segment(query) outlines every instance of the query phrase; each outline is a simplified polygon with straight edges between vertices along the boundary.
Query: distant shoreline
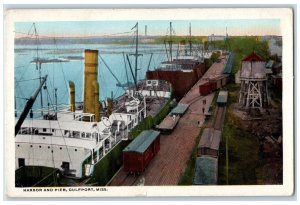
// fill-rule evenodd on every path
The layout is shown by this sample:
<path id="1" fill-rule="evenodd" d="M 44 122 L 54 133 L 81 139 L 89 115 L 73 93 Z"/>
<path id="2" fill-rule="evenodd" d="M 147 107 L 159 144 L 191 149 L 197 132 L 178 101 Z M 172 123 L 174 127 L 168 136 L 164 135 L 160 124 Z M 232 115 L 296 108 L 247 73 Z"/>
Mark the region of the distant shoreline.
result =
<path id="1" fill-rule="evenodd" d="M 46 38 L 42 38 L 38 39 L 39 44 L 47 45 L 62 44 L 68 45 L 69 44 L 107 44 L 124 45 L 128 45 L 133 44 L 133 36 L 120 36 L 118 37 L 84 37 L 80 38 L 76 37 L 68 37 Z M 189 36 L 173 36 L 171 41 L 175 44 L 185 41 L 186 45 L 191 41 L 195 44 L 199 43 L 203 43 L 203 41 L 211 41 L 211 37 L 216 41 L 220 41 L 224 40 L 227 36 L 213 36 L 215 37 L 207 36 L 191 36 L 191 40 Z M 171 40 L 169 36 L 139 36 L 139 44 L 162 44 L 167 43 Z M 36 39 L 34 38 L 22 37 L 24 38 L 15 38 L 15 45 L 36 45 Z M 269 38 L 273 37 L 277 38 L 281 38 L 281 36 L 275 36 L 259 36 L 262 37 Z M 229 36 L 232 37 L 247 37 L 245 36 Z M 248 37 L 253 37 L 252 35 Z"/>

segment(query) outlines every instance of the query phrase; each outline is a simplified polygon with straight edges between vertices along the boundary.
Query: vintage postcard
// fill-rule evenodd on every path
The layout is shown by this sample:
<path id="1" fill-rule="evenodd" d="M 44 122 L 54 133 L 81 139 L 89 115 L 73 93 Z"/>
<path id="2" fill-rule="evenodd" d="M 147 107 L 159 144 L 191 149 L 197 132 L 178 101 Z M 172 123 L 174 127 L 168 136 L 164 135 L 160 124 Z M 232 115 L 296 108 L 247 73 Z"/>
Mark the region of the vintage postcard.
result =
<path id="1" fill-rule="evenodd" d="M 4 17 L 5 25 L 5 69 L 5 188 L 7 197 L 33 197 L 174 196 L 291 196 L 294 192 L 294 172 L 293 45 L 293 10 L 288 8 L 236 8 L 198 9 L 42 9 L 7 10 Z"/>

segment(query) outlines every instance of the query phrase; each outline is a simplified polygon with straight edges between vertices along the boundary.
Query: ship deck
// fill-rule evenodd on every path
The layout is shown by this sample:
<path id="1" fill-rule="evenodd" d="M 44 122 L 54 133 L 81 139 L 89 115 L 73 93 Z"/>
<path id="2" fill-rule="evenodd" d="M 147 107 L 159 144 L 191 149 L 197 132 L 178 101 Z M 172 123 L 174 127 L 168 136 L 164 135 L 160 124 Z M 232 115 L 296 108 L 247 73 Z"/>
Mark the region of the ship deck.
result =
<path id="1" fill-rule="evenodd" d="M 147 116 L 155 116 L 159 111 L 162 106 L 166 103 L 168 99 L 163 97 L 155 96 L 148 96 L 146 97 L 147 111 Z M 160 80 L 158 86 L 154 86 L 154 87 L 146 85 L 146 81 L 144 80 L 145 81 L 140 81 L 137 86 L 139 91 L 140 90 L 144 90 L 148 91 L 153 90 L 151 91 L 166 92 L 170 92 L 170 86 L 168 82 Z M 114 102 L 113 106 L 113 110 L 114 112 L 118 112 L 127 113 L 126 109 L 125 109 L 124 105 L 128 100 L 128 94 L 124 94 L 116 99 Z M 139 109 L 141 109 L 143 105 L 142 106 L 142 102 L 139 106 Z M 132 87 L 129 89 L 136 90 L 134 89 L 136 88 Z"/>
<path id="2" fill-rule="evenodd" d="M 146 98 L 147 102 L 147 116 L 151 116 L 154 117 L 160 110 L 165 104 L 168 100 L 167 98 Z"/>
<path id="3" fill-rule="evenodd" d="M 189 104 L 188 108 L 184 115 L 180 119 L 174 131 L 169 135 L 161 135 L 160 150 L 158 153 L 150 163 L 146 169 L 145 172 L 137 176 L 128 175 L 122 168 L 109 184 L 111 186 L 125 186 L 138 185 L 142 182 L 143 185 L 178 185 L 180 178 L 184 172 L 188 161 L 195 145 L 195 141 L 200 132 L 200 128 L 205 119 L 205 115 L 211 105 L 215 93 L 205 96 L 199 96 L 199 85 L 204 84 L 209 79 L 222 75 L 223 70 L 226 63 L 226 59 L 222 59 L 222 61 L 218 63 L 214 63 L 205 74 L 190 90 L 181 100 L 180 103 Z M 206 101 L 205 105 L 203 102 L 204 98 Z M 204 108 L 205 112 L 201 109 Z"/>

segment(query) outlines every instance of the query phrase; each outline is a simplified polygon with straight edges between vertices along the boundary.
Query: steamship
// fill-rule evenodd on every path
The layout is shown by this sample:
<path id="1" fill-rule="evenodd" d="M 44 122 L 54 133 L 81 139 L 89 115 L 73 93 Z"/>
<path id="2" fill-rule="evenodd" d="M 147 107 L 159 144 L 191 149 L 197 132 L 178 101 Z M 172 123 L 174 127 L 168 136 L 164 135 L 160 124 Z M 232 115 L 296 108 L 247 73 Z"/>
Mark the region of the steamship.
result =
<path id="1" fill-rule="evenodd" d="M 44 85 L 48 76 L 42 77 L 40 71 L 40 85 L 33 96 L 29 98 L 20 116 L 15 115 L 15 154 L 16 186 L 33 186 L 30 180 L 36 181 L 42 178 L 47 173 L 39 168 L 52 169 L 57 170 L 53 173 L 61 174 L 68 178 L 81 179 L 89 178 L 97 171 L 99 172 L 97 164 L 122 141 L 132 139 L 131 131 L 147 117 L 150 116 L 155 117 L 160 111 L 165 104 L 170 102 L 171 92 L 170 84 L 166 81 L 158 80 L 137 80 L 137 59 L 140 54 L 138 52 L 138 23 L 132 28 L 136 28 L 136 41 L 135 66 L 135 76 L 132 71 L 134 84 L 129 84 L 122 95 L 115 99 L 109 98 L 105 101 L 100 101 L 99 96 L 100 89 L 98 79 L 98 57 L 106 64 L 98 53 L 98 50 L 84 50 L 84 69 L 83 102 L 75 102 L 76 83 L 69 80 L 69 104 L 65 106 L 58 106 L 57 101 L 57 94 L 55 89 L 56 104 L 43 108 L 36 110 L 32 112 L 33 105 L 38 95 L 40 95 L 42 104 L 42 88 L 48 88 Z M 37 70 L 41 71 L 41 63 L 39 58 L 38 58 L 34 60 Z M 26 174 L 23 168 L 29 168 L 34 167 Z M 41 113 L 37 116 L 33 116 L 36 112 Z M 130 63 L 127 55 L 128 64 Z M 52 178 L 56 180 L 57 176 Z"/>
<path id="2" fill-rule="evenodd" d="M 170 22 L 170 29 L 169 27 L 170 35 L 168 41 L 169 47 L 167 51 L 167 45 L 165 45 L 166 49 L 166 53 L 168 60 L 161 63 L 159 67 L 152 71 L 146 71 L 146 78 L 150 80 L 167 80 L 172 86 L 174 99 L 175 98 L 178 102 L 190 89 L 204 74 L 206 70 L 205 69 L 204 58 L 210 58 L 212 52 L 204 52 L 204 48 L 193 48 L 191 34 L 191 24 L 189 29 L 190 33 L 188 43 L 187 45 L 185 40 L 183 40 L 179 43 L 177 51 L 174 57 L 172 46 L 173 41 L 172 36 L 173 30 L 172 26 L 172 22 Z"/>
<path id="3" fill-rule="evenodd" d="M 107 107 L 100 105 L 99 97 L 98 66 L 98 50 L 85 50 L 84 53 L 85 58 L 83 98 L 85 100 L 81 103 L 75 103 L 75 83 L 69 80 L 69 98 L 70 102 L 67 107 L 56 107 L 52 109 L 39 110 L 44 114 L 39 118 L 31 118 L 27 117 L 16 132 L 15 141 L 15 166 L 16 170 L 24 166 L 52 167 L 61 171 L 65 176 L 77 178 L 87 177 L 92 175 L 96 164 L 117 145 L 123 140 L 128 140 L 130 136 L 130 131 L 142 121 L 146 117 L 150 115 L 155 116 L 159 110 L 167 101 L 171 96 L 169 83 L 156 80 L 141 81 L 135 86 L 139 89 L 130 88 L 126 89 L 125 93 L 116 99 L 107 101 Z M 16 125 L 20 121 L 16 117 Z"/>

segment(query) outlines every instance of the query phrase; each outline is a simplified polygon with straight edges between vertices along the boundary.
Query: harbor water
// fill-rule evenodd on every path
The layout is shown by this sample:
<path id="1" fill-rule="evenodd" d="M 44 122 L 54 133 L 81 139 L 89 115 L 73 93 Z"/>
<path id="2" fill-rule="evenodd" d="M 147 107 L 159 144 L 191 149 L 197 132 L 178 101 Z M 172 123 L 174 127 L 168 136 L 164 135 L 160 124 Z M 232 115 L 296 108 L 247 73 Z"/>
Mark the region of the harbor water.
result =
<path id="1" fill-rule="evenodd" d="M 67 105 L 69 100 L 68 89 L 68 81 L 74 81 L 76 89 L 76 102 L 81 102 L 82 98 L 84 65 L 84 49 L 95 49 L 99 50 L 99 55 L 103 58 L 105 62 L 98 58 L 98 80 L 100 84 L 100 100 L 103 101 L 113 93 L 113 97 L 116 98 L 124 93 L 124 89 L 117 86 L 117 81 L 110 72 L 105 63 L 106 63 L 114 74 L 122 84 L 133 81 L 132 75 L 126 57 L 127 53 L 133 70 L 135 66 L 134 56 L 132 55 L 135 51 L 135 45 L 128 45 L 106 44 L 102 45 L 94 44 L 76 44 L 56 45 L 52 44 L 50 45 L 35 45 L 15 45 L 15 64 L 14 68 L 16 111 L 20 112 L 24 107 L 28 98 L 35 92 L 39 85 L 39 71 L 35 62 L 31 62 L 38 58 L 44 60 L 41 66 L 41 76 L 48 75 L 47 81 L 42 92 L 43 98 L 43 107 L 55 105 L 55 89 L 57 89 L 57 101 L 58 105 Z M 158 67 L 162 61 L 166 60 L 166 54 L 164 50 L 164 45 L 156 44 L 143 44 L 139 46 L 139 53 L 142 54 L 138 59 L 138 79 L 144 79 L 146 70 L 148 69 L 152 70 Z M 39 95 L 34 104 L 33 109 L 37 109 L 41 108 L 40 96 Z M 125 69 L 125 65 L 124 61 L 126 61 L 127 72 Z M 151 53 L 153 53 L 152 59 L 150 62 Z M 123 51 L 125 55 L 125 59 L 123 58 Z"/>

